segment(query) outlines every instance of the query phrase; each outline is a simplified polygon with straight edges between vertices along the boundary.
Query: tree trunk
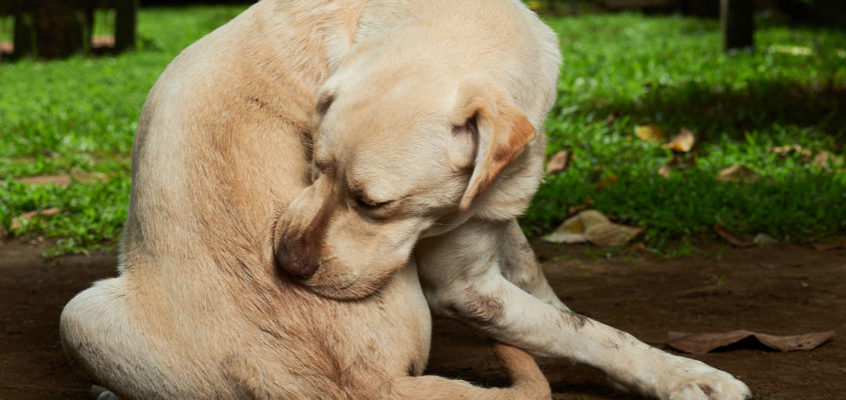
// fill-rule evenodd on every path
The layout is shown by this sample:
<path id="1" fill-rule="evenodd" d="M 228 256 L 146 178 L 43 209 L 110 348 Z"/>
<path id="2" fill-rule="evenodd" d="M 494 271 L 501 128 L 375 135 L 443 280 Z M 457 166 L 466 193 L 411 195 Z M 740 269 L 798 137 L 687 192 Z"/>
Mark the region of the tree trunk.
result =
<path id="1" fill-rule="evenodd" d="M 723 44 L 723 50 L 728 50 L 754 47 L 754 2 L 749 0 L 721 0 L 721 21 Z"/>
<path id="2" fill-rule="evenodd" d="M 139 5 L 139 0 L 116 0 L 115 35 L 115 50 L 118 52 L 135 48 L 137 17 Z"/>
<path id="3" fill-rule="evenodd" d="M 20 11 L 16 11 L 14 17 L 13 50 L 12 58 L 15 59 L 33 55 L 35 52 L 35 32 L 32 20 L 32 16 L 24 13 Z"/>
<path id="4" fill-rule="evenodd" d="M 89 38 L 86 34 L 84 15 L 65 0 L 49 0 L 41 3 L 36 10 L 34 17 L 36 47 L 39 56 L 45 58 L 58 58 L 65 57 L 87 50 Z"/>

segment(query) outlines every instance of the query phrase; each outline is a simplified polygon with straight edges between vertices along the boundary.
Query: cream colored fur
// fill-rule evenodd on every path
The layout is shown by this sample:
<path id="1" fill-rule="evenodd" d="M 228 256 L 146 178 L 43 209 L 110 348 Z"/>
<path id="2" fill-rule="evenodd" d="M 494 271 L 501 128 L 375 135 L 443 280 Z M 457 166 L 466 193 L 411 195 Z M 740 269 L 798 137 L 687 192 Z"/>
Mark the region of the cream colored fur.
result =
<path id="1" fill-rule="evenodd" d="M 70 302 L 62 316 L 63 342 L 70 357 L 95 380 L 126 398 L 450 398 L 549 397 L 548 388 L 531 359 L 513 348 L 498 347 L 516 383 L 511 389 L 482 389 L 435 377 L 408 377 L 422 370 L 428 352 L 430 323 L 426 303 L 436 313 L 458 318 L 497 339 L 543 355 L 563 357 L 597 366 L 621 383 L 662 399 L 742 399 L 749 389 L 725 372 L 651 348 L 631 336 L 571 312 L 552 292 L 514 218 L 526 207 L 541 179 L 545 142 L 542 123 L 554 100 L 560 56 L 555 35 L 517 0 L 371 0 L 324 2 L 264 1 L 185 51 L 162 76 L 151 93 L 143 113 L 134 150 L 132 200 L 123 244 L 121 277 L 96 284 Z"/>
<path id="2" fill-rule="evenodd" d="M 460 381 L 420 375 L 428 359 L 431 317 L 412 261 L 384 279 L 379 291 L 366 299 L 344 302 L 326 299 L 293 282 L 274 267 L 272 234 L 278 208 L 286 205 L 309 184 L 314 110 L 319 88 L 352 46 L 365 5 L 363 1 L 263 1 L 185 50 L 165 71 L 149 95 L 143 111 L 133 150 L 133 181 L 129 213 L 122 245 L 119 277 L 98 282 L 75 297 L 61 313 L 61 337 L 68 357 L 85 375 L 124 399 L 488 399 L 549 398 L 549 387 L 530 355 L 499 344 L 495 348 L 515 382 L 513 388 L 484 390 Z"/>

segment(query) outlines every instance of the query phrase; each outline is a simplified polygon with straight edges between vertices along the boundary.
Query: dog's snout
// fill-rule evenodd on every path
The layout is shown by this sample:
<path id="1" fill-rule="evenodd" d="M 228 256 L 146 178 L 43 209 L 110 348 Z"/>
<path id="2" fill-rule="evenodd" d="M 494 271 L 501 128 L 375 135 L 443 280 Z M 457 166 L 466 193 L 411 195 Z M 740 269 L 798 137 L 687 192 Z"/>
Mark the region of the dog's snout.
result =
<path id="1" fill-rule="evenodd" d="M 277 267 L 298 279 L 305 280 L 314 275 L 318 268 L 318 264 L 307 259 L 299 246 L 291 245 L 293 244 L 283 238 L 277 246 L 276 255 L 276 259 Z"/>

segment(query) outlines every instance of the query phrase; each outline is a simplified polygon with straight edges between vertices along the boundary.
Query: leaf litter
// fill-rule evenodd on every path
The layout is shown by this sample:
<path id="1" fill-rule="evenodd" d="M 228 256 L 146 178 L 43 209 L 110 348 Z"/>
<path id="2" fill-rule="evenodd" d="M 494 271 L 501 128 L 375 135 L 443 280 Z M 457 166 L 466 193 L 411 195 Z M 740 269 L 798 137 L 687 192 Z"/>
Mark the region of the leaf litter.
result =
<path id="1" fill-rule="evenodd" d="M 757 347 L 762 345 L 768 349 L 783 352 L 806 350 L 812 350 L 827 342 L 835 337 L 835 331 L 814 332 L 797 335 L 782 336 L 766 334 L 745 330 L 737 330 L 728 332 L 710 333 L 695 333 L 669 332 L 667 345 L 677 350 L 693 354 L 703 354 L 732 345 L 739 347 Z"/>
<path id="2" fill-rule="evenodd" d="M 609 218 L 597 210 L 585 210 L 568 219 L 551 233 L 541 237 L 545 241 L 553 243 L 583 243 L 587 242 L 604 247 L 610 247 L 623 245 L 642 232 L 643 228 L 627 226 L 611 222 Z"/>

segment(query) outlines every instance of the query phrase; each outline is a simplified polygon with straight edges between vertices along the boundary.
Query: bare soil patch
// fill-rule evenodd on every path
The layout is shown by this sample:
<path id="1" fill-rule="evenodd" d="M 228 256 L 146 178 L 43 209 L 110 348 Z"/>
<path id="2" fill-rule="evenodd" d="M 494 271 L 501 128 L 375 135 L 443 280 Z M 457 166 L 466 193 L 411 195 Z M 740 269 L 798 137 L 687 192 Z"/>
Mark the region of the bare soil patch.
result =
<path id="1" fill-rule="evenodd" d="M 846 248 L 819 251 L 799 246 L 711 251 L 692 257 L 665 259 L 651 255 L 605 258 L 593 248 L 580 246 L 557 246 L 535 241 L 534 246 L 553 287 L 574 310 L 627 331 L 652 344 L 663 347 L 668 331 L 711 332 L 746 329 L 780 336 L 835 329 L 841 336 L 815 350 L 806 352 L 779 353 L 757 348 L 739 348 L 695 357 L 744 379 L 760 399 L 802 400 L 835 399 L 846 393 L 846 346 L 841 338 L 846 330 Z M 64 303 L 95 280 L 116 275 L 116 253 L 97 253 L 87 256 L 68 256 L 46 261 L 39 256 L 49 246 L 45 242 L 14 240 L 0 243 L 0 399 L 89 399 L 87 382 L 75 375 L 64 359 L 58 335 L 58 318 Z M 494 385 L 506 383 L 487 346 L 487 340 L 454 321 L 436 319 L 429 372 Z M 581 400 L 629 399 L 638 397 L 613 389 L 600 371 L 561 360 L 539 359 L 558 399 Z"/>

